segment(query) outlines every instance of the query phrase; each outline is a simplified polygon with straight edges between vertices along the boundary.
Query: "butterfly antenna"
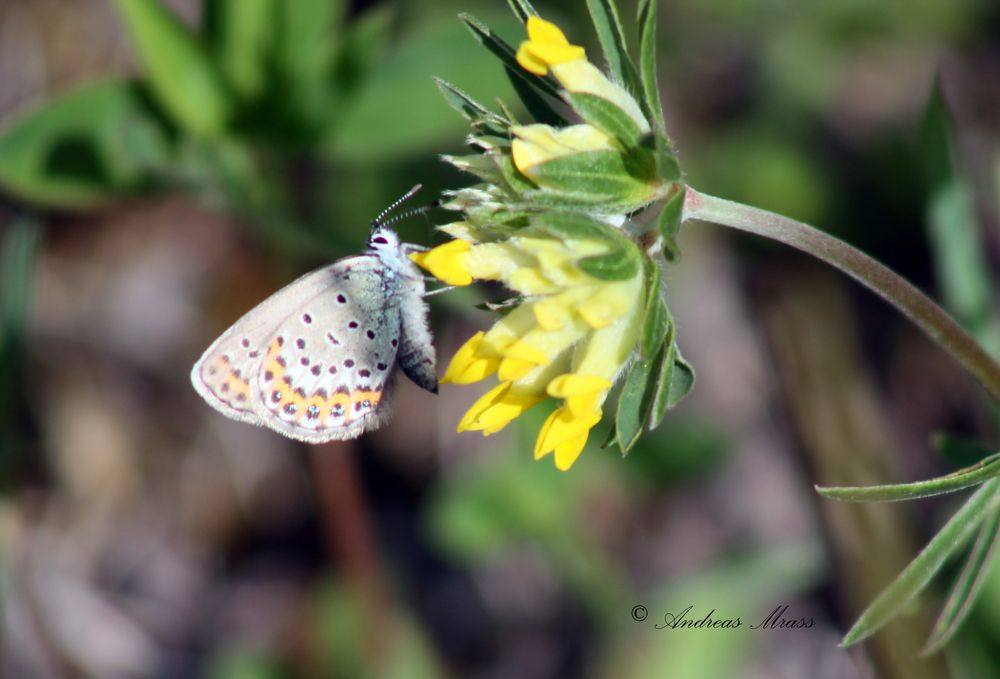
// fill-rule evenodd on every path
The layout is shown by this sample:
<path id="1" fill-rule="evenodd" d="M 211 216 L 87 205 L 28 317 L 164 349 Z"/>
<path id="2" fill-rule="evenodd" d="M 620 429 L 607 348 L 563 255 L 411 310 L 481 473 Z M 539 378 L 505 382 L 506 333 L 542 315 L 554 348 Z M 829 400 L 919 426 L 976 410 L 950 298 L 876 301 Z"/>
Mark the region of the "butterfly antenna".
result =
<path id="1" fill-rule="evenodd" d="M 416 184 L 407 192 L 379 213 L 371 222 L 371 226 L 373 231 L 378 228 L 396 222 L 400 217 L 395 218 L 389 222 L 384 223 L 382 220 L 391 212 L 403 203 L 412 197 L 422 189 L 422 184 Z"/>
<path id="2" fill-rule="evenodd" d="M 438 206 L 438 201 L 435 201 L 430 204 L 409 210 L 378 224 L 381 227 L 387 227 L 400 221 L 419 214 L 423 214 L 433 209 Z"/>

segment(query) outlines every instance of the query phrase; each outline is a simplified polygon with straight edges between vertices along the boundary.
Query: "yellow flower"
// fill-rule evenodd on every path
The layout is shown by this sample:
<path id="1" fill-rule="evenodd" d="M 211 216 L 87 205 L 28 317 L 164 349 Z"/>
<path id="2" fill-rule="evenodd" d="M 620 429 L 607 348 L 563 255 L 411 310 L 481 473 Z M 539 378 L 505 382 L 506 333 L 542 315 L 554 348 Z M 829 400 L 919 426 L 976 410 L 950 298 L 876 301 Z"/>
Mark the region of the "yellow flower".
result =
<path id="1" fill-rule="evenodd" d="M 611 81 L 596 67 L 587 60 L 583 48 L 569 43 L 562 31 L 555 25 L 536 16 L 532 16 L 527 19 L 526 27 L 529 39 L 521 43 L 517 53 L 517 60 L 520 66 L 526 70 L 541 76 L 551 73 L 567 92 L 592 94 L 613 102 L 635 121 L 642 132 L 648 132 L 650 127 L 637 101 L 621 86 Z"/>
<path id="2" fill-rule="evenodd" d="M 608 252 L 608 242 L 585 238 L 559 239 L 528 226 L 502 241 L 483 243 L 454 240 L 412 258 L 436 276 L 452 280 L 497 280 L 525 297 L 521 303 L 486 332 L 478 332 L 457 351 L 441 381 L 468 385 L 496 374 L 500 383 L 481 397 L 462 418 L 458 431 L 480 431 L 486 436 L 497 432 L 530 408 L 548 398 L 562 399 L 562 405 L 550 416 L 539 433 L 534 453 L 537 459 L 554 452 L 556 467 L 568 470 L 584 448 L 590 431 L 601 419 L 603 401 L 632 354 L 637 341 L 643 298 L 643 278 L 641 270 L 628 280 L 601 280 L 585 273 L 578 265 L 580 259 Z"/>

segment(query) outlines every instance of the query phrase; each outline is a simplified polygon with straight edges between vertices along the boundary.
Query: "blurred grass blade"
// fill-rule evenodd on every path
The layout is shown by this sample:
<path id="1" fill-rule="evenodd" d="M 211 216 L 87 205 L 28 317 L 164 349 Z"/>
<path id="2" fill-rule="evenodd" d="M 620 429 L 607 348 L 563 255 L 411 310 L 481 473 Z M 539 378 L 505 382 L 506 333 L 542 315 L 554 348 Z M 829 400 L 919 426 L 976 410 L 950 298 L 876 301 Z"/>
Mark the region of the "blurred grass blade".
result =
<path id="1" fill-rule="evenodd" d="M 1000 355 L 1000 327 L 994 314 L 993 285 L 986 256 L 981 225 L 976 215 L 972 186 L 957 171 L 953 139 L 953 124 L 939 79 L 934 86 L 925 111 L 922 133 L 924 177 L 928 195 L 925 218 L 938 281 L 945 306 L 954 313 L 960 323 L 976 337 L 993 356 Z"/>
<path id="2" fill-rule="evenodd" d="M 816 486 L 816 490 L 825 497 L 838 500 L 859 502 L 864 501 L 899 501 L 927 497 L 956 491 L 985 481 L 1000 476 L 1000 454 L 995 454 L 978 463 L 947 475 L 928 480 L 913 483 L 855 487 L 826 487 Z"/>
<path id="3" fill-rule="evenodd" d="M 933 577 L 955 552 L 961 548 L 986 517 L 997 511 L 1000 500 L 1000 479 L 994 478 L 982 485 L 952 517 L 928 544 L 878 597 L 868 606 L 842 640 L 841 646 L 851 646 L 869 637 L 901 612 L 908 603 L 924 589 Z"/>
<path id="4" fill-rule="evenodd" d="M 279 87 L 285 98 L 282 105 L 294 127 L 293 133 L 309 140 L 325 127 L 325 114 L 332 104 L 331 74 L 343 23 L 344 9 L 342 0 L 278 0 L 277 33 L 275 60 L 278 72 Z"/>
<path id="5" fill-rule="evenodd" d="M 642 90 L 634 64 L 628 52 L 624 34 L 616 5 L 614 0 L 587 0 L 587 6 L 598 36 L 599 41 L 613 79 L 621 83 L 633 94 L 640 94 Z"/>
<path id="6" fill-rule="evenodd" d="M 391 7 L 379 6 L 365 12 L 345 26 L 331 71 L 331 84 L 334 96 L 339 102 L 349 97 L 363 84 L 384 54 L 389 42 L 394 15 Z"/>
<path id="7" fill-rule="evenodd" d="M 251 100 L 260 96 L 268 83 L 268 60 L 273 48 L 273 32 L 278 0 L 207 0 L 204 7 L 206 37 L 219 68 L 230 86 L 244 99 Z"/>
<path id="8" fill-rule="evenodd" d="M 528 0 L 508 0 L 508 3 L 511 9 L 520 21 L 523 23 L 527 22 L 528 17 L 533 16 L 537 16 L 537 12 Z"/>
<path id="9" fill-rule="evenodd" d="M 88 86 L 75 92 L 57 96 L 0 131 L 0 186 L 20 200 L 51 208 L 78 209 L 90 207 L 145 188 L 150 184 L 150 171 L 168 165 L 169 152 L 166 132 L 137 86 L 126 82 L 108 82 Z"/>
<path id="10" fill-rule="evenodd" d="M 146 68 L 146 75 L 151 89 L 162 106 L 181 126 L 195 134 L 208 137 L 222 135 L 232 111 L 232 102 L 219 74 L 198 37 L 160 2 L 149 0 L 116 0 L 116 4 L 131 34 L 140 57 Z"/>
<path id="11" fill-rule="evenodd" d="M 925 647 L 920 655 L 927 655 L 937 652 L 949 642 L 968 616 L 990 571 L 997 552 L 996 548 L 1000 533 L 1000 506 L 992 511 L 992 513 L 982 524 L 979 534 L 962 571 L 954 584 Z"/>

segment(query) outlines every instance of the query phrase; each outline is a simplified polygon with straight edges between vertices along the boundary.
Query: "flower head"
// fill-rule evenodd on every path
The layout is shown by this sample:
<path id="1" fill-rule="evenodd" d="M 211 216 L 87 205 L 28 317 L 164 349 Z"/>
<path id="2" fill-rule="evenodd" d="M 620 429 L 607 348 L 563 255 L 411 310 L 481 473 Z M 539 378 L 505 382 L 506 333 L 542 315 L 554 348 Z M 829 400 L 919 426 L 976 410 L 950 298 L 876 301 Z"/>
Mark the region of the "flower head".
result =
<path id="1" fill-rule="evenodd" d="M 561 95 L 583 121 L 562 125 L 514 124 L 509 117 L 491 113 L 452 85 L 441 89 L 474 126 L 469 141 L 482 154 L 445 158 L 457 167 L 478 176 L 482 183 L 447 193 L 443 207 L 461 212 L 464 218 L 440 228 L 454 239 L 411 258 L 441 281 L 460 287 L 476 281 L 497 281 L 516 294 L 511 307 L 489 330 L 476 333 L 454 354 L 441 383 L 470 384 L 495 377 L 497 382 L 468 409 L 457 428 L 490 436 L 539 403 L 552 398 L 559 403 L 538 432 L 534 452 L 536 459 L 552 454 L 558 469 L 568 469 L 581 453 L 593 429 L 602 419 L 610 391 L 626 371 L 648 373 L 674 361 L 674 345 L 665 341 L 668 313 L 662 303 L 659 266 L 652 258 L 658 238 L 636 238 L 642 229 L 630 221 L 632 214 L 658 200 L 675 195 L 677 186 L 659 176 L 653 151 L 643 140 L 652 128 L 635 97 L 588 62 L 583 48 L 570 43 L 558 27 L 533 15 L 527 21 L 528 38 L 517 51 L 517 62 L 533 76 L 553 77 Z M 635 420 L 645 423 L 653 407 L 643 406 L 647 411 Z M 643 380 L 655 387 L 660 379 Z"/>

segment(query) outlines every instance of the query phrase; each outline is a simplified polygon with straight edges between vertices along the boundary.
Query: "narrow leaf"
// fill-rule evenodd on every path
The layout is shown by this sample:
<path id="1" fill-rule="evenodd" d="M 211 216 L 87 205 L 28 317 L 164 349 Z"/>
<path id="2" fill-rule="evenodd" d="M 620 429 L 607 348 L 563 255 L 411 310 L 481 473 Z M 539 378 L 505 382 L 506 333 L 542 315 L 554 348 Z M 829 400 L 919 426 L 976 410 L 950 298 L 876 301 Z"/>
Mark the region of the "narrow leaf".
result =
<path id="1" fill-rule="evenodd" d="M 657 0 L 640 0 L 638 11 L 640 37 L 639 38 L 639 68 L 646 113 L 653 127 L 659 132 L 665 135 L 665 128 L 657 74 L 656 53 L 656 30 Z"/>
<path id="2" fill-rule="evenodd" d="M 659 371 L 656 377 L 655 389 L 647 427 L 650 431 L 659 426 L 670 406 L 670 390 L 671 378 L 675 368 L 675 360 L 677 352 L 676 341 L 676 330 L 672 316 L 667 307 L 667 328 L 663 346 L 664 358 L 659 367 Z"/>
<path id="3" fill-rule="evenodd" d="M 817 492 L 827 498 L 848 501 L 899 501 L 932 496 L 956 491 L 977 484 L 1000 475 L 1000 453 L 991 456 L 974 465 L 937 478 L 913 483 L 884 485 L 861 487 L 816 487 Z"/>
<path id="4" fill-rule="evenodd" d="M 526 23 L 528 18 L 531 16 L 537 16 L 537 12 L 528 0 L 508 0 L 508 4 L 521 23 Z"/>
<path id="5" fill-rule="evenodd" d="M 16 120 L 0 132 L 0 187 L 21 200 L 51 208 L 68 209 L 88 208 L 142 190 L 150 185 L 151 170 L 164 167 L 169 161 L 169 149 L 165 131 L 147 99 L 134 84 L 125 82 L 108 82 L 93 85 L 49 100 L 40 108 Z"/>
<path id="6" fill-rule="evenodd" d="M 614 78 L 625 86 L 632 93 L 641 93 L 641 85 L 632 60 L 628 53 L 627 46 L 616 6 L 614 0 L 587 0 L 587 6 L 597 33 L 599 41 L 610 71 Z"/>
<path id="7" fill-rule="evenodd" d="M 245 99 L 253 99 L 260 95 L 267 84 L 268 58 L 273 48 L 273 26 L 276 9 L 275 0 L 207 0 L 204 11 L 207 38 L 216 62 L 231 88 Z"/>
<path id="8" fill-rule="evenodd" d="M 617 281 L 630 279 L 638 274 L 641 263 L 638 248 L 632 244 L 601 255 L 595 255 L 581 259 L 577 262 L 577 266 L 583 271 L 594 278 L 606 281 Z"/>
<path id="9" fill-rule="evenodd" d="M 590 93 L 575 93 L 567 92 L 563 94 L 575 112 L 586 122 L 614 137 L 626 148 L 636 148 L 642 131 L 633 119 L 619 107 L 607 99 Z"/>
<path id="10" fill-rule="evenodd" d="M 883 590 L 865 610 L 842 640 L 841 646 L 851 646 L 871 636 L 903 610 L 928 584 L 933 577 L 955 552 L 962 547 L 989 514 L 997 510 L 1000 479 L 991 479 L 975 492 L 893 582 Z"/>
<path id="11" fill-rule="evenodd" d="M 1000 537 L 1000 506 L 992 511 L 992 513 L 982 524 L 979 533 L 962 571 L 952 588 L 948 598 L 921 655 L 927 655 L 937 652 L 947 644 L 958 630 L 971 611 L 981 589 L 989 574 L 997 552 L 996 547 Z"/>
<path id="12" fill-rule="evenodd" d="M 623 456 L 627 455 L 642 434 L 652 402 L 652 395 L 648 387 L 650 376 L 659 371 L 659 364 L 663 359 L 663 352 L 654 359 L 638 359 L 631 367 L 619 394 L 615 424 L 615 438 Z"/>
<path id="13" fill-rule="evenodd" d="M 488 134 L 501 135 L 505 134 L 509 126 L 507 122 L 502 117 L 491 111 L 478 102 L 465 92 L 442 78 L 434 77 L 435 83 L 449 105 L 462 115 L 475 126 L 481 128 Z"/>
<path id="14" fill-rule="evenodd" d="M 666 307 L 661 286 L 661 271 L 659 265 L 652 258 L 644 257 L 643 261 L 645 272 L 644 290 L 646 294 L 646 298 L 640 342 L 640 355 L 644 358 L 649 358 L 654 356 L 659 352 L 667 337 L 669 312 Z"/>
<path id="15" fill-rule="evenodd" d="M 161 3 L 148 0 L 117 0 L 117 6 L 132 36 L 140 57 L 146 68 L 146 74 L 151 89 L 159 102 L 179 124 L 194 134 L 211 137 L 222 134 L 232 111 L 232 102 L 218 71 L 210 60 L 202 43 L 174 14 Z"/>
<path id="16" fill-rule="evenodd" d="M 532 86 L 554 98 L 559 98 L 558 90 L 551 80 L 528 72 L 521 68 L 516 59 L 516 52 L 511 46 L 498 36 L 486 25 L 471 15 L 463 13 L 458 16 L 471 31 L 474 37 L 490 51 L 495 55 L 515 74 Z"/>

